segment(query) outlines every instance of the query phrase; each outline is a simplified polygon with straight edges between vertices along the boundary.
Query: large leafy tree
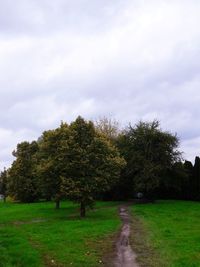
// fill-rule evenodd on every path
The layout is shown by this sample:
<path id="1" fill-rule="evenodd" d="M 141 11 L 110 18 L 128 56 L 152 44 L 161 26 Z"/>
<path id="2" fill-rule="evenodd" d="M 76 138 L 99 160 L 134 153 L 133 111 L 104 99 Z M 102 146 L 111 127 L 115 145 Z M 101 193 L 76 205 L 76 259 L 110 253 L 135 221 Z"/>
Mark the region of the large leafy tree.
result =
<path id="1" fill-rule="evenodd" d="M 68 145 L 69 149 L 68 150 L 66 167 L 62 177 L 63 184 L 62 186 L 64 194 L 70 199 L 76 202 L 80 203 L 80 213 L 81 217 L 85 217 L 86 207 L 92 205 L 98 193 L 108 190 L 119 178 L 121 168 L 124 166 L 125 162 L 120 156 L 116 148 L 103 136 L 96 132 L 93 123 L 85 121 L 82 117 L 78 117 L 75 122 L 71 123 L 70 128 L 70 135 Z"/>
<path id="2" fill-rule="evenodd" d="M 140 122 L 133 127 L 130 125 L 124 132 L 119 139 L 118 144 L 121 152 L 127 162 L 127 165 L 123 173 L 122 179 L 124 179 L 128 185 L 130 192 L 137 192 L 139 191 L 143 193 L 147 196 L 151 194 L 159 185 L 162 177 L 163 177 L 167 170 L 171 168 L 175 162 L 180 160 L 181 153 L 178 150 L 179 141 L 176 135 L 161 130 L 160 127 L 159 122 L 155 120 L 156 121 L 150 122 Z M 131 184 L 132 186 L 132 190 L 130 190 Z"/>
<path id="3" fill-rule="evenodd" d="M 4 167 L 4 169 L 0 174 L 0 194 L 2 194 L 4 199 L 4 203 L 6 201 L 7 193 L 7 179 L 8 173 L 7 175 L 7 171 Z"/>
<path id="4" fill-rule="evenodd" d="M 61 186 L 62 182 L 61 177 L 65 171 L 66 167 L 68 163 L 67 158 L 68 152 L 68 148 L 69 132 L 67 123 L 62 123 L 60 127 L 54 130 L 45 131 L 38 141 L 39 145 L 39 149 L 38 156 L 39 163 L 37 169 L 39 180 L 39 185 L 41 189 L 42 195 L 45 199 L 49 200 L 53 199 L 56 203 L 56 208 L 59 208 L 60 204 L 60 201 L 62 197 Z"/>
<path id="5" fill-rule="evenodd" d="M 16 158 L 11 167 L 9 171 L 8 180 L 8 189 L 9 195 L 13 196 L 17 200 L 24 202 L 32 202 L 38 199 L 39 195 L 39 189 L 37 183 L 37 179 L 36 170 L 37 160 L 36 156 L 38 149 L 38 143 L 34 141 L 30 143 L 28 142 L 23 142 L 17 145 L 17 150 L 12 153 Z"/>

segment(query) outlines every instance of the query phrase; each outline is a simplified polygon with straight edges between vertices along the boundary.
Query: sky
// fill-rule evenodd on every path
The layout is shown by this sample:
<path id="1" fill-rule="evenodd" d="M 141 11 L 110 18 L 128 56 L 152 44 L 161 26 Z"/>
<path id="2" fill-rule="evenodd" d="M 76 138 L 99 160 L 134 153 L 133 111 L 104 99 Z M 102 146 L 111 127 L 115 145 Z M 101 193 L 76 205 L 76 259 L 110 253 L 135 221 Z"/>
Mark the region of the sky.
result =
<path id="1" fill-rule="evenodd" d="M 118 120 L 123 125 L 130 123 L 134 124 L 139 120 L 160 120 L 162 129 L 178 134 L 181 142 L 180 148 L 185 159 L 194 160 L 195 155 L 200 155 L 200 26 L 200 0 L 194 0 L 65 0 L 0 0 L 0 168 L 7 167 L 13 162 L 12 152 L 18 143 L 25 140 L 30 141 L 37 139 L 44 130 L 56 128 L 63 121 L 70 122 L 80 115 L 88 119 L 95 119 L 105 116 Z"/>

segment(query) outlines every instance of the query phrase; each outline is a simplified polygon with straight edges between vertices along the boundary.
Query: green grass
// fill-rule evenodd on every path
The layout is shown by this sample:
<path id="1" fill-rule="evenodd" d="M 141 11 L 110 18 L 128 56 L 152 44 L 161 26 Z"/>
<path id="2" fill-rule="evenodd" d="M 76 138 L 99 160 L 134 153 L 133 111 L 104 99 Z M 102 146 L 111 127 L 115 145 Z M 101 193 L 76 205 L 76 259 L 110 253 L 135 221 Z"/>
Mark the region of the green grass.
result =
<path id="1" fill-rule="evenodd" d="M 94 210 L 88 211 L 86 219 L 80 219 L 79 214 L 78 206 L 70 202 L 62 202 L 60 210 L 54 210 L 54 203 L 47 203 L 23 204 L 0 203 L 0 267 L 31 267 L 54 266 L 96 267 L 101 265 L 100 261 L 104 253 L 111 249 L 112 243 L 109 237 L 119 229 L 120 223 L 117 212 L 117 207 L 118 203 L 108 202 L 98 202 Z"/>
<path id="2" fill-rule="evenodd" d="M 132 209 L 133 211 L 133 244 L 139 256 L 138 258 L 141 263 L 141 266 L 150 267 L 148 266 L 157 267 L 200 267 L 200 203 L 196 202 L 176 201 L 159 201 L 154 204 L 146 204 L 134 205 Z"/>

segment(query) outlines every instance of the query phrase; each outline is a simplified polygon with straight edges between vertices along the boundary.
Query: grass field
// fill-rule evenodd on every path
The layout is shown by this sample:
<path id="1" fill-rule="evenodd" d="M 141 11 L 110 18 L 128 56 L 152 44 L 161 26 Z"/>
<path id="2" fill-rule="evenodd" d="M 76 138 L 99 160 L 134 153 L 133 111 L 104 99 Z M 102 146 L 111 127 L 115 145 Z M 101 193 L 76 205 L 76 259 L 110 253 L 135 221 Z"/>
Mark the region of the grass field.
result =
<path id="1" fill-rule="evenodd" d="M 86 219 L 79 219 L 79 213 L 78 206 L 70 202 L 62 202 L 60 210 L 54 210 L 54 203 L 47 203 L 25 204 L 8 204 L 0 203 L 0 267 L 31 267 L 56 266 L 95 267 L 101 265 L 100 261 L 103 254 L 111 249 L 112 244 L 110 236 L 119 229 L 120 223 L 117 212 L 117 203 L 105 202 L 98 202 L 94 210 L 88 212 Z"/>
<path id="2" fill-rule="evenodd" d="M 146 204 L 134 205 L 132 209 L 133 213 L 133 244 L 138 254 L 141 266 L 148 267 L 200 267 L 200 203 L 196 202 L 174 201 L 159 201 L 154 204 Z"/>
<path id="3" fill-rule="evenodd" d="M 95 209 L 88 212 L 86 219 L 79 219 L 79 213 L 78 206 L 70 202 L 62 202 L 60 210 L 54 210 L 54 203 L 16 204 L 5 204 L 0 201 L 0 267 L 41 267 L 45 266 L 56 267 L 70 266 L 81 267 L 97 267 L 102 265 L 101 261 L 104 254 L 112 250 L 112 235 L 117 232 L 120 226 L 120 221 L 117 212 L 118 203 L 110 202 L 97 202 Z M 132 231 L 133 229 L 132 240 L 135 251 L 137 252 L 141 267 L 200 267 L 200 203 L 196 202 L 174 201 L 159 201 L 153 204 L 147 204 L 133 205 L 131 208 L 133 216 Z"/>

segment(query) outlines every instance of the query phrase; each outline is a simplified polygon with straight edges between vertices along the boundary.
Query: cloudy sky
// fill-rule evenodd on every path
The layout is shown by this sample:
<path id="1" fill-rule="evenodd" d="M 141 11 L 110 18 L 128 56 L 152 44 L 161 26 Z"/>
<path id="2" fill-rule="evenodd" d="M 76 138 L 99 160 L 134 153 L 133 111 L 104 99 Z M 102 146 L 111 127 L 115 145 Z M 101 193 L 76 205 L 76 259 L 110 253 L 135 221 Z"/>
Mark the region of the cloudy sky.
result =
<path id="1" fill-rule="evenodd" d="M 192 160 L 194 156 L 200 154 L 200 42 L 200 0 L 66 0 L 0 0 L 0 150 L 0 167 L 9 166 L 13 159 L 11 153 L 19 141 L 36 139 L 46 129 L 50 129 L 58 126 L 61 120 L 69 122 L 79 114 L 89 119 L 97 118 L 104 115 L 117 119 L 123 124 L 130 122 L 134 123 L 141 119 L 145 120 L 160 119 L 162 128 L 178 133 L 181 140 L 181 149 L 185 152 L 184 157 Z"/>

